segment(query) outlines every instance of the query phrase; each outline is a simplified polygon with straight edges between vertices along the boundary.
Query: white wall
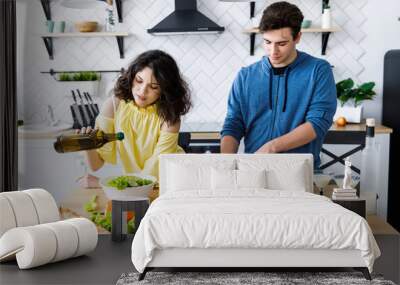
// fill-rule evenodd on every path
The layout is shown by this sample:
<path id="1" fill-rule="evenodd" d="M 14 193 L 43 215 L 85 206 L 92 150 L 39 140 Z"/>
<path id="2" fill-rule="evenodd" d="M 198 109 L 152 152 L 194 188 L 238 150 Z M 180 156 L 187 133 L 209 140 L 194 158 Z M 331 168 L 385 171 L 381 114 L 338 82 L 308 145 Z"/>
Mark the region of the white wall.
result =
<path id="1" fill-rule="evenodd" d="M 381 121 L 382 104 L 383 72 L 383 61 L 385 53 L 389 50 L 394 49 L 400 49 L 400 23 L 399 19 L 400 15 L 400 1 L 396 0 L 387 0 L 381 1 L 373 0 L 366 3 L 368 4 L 364 7 L 363 11 L 368 18 L 363 27 L 363 30 L 367 32 L 367 36 L 362 43 L 367 52 L 365 56 L 360 61 L 365 68 L 364 72 L 360 75 L 360 79 L 364 81 L 375 81 L 377 84 L 377 92 L 379 95 L 375 101 L 366 103 L 366 114 Z"/>
<path id="2" fill-rule="evenodd" d="M 176 58 L 193 91 L 195 106 L 185 120 L 199 122 L 223 120 L 226 112 L 226 100 L 233 79 L 240 67 L 258 60 L 263 54 L 260 37 L 257 38 L 256 56 L 249 56 L 249 37 L 241 31 L 253 25 L 249 17 L 249 4 L 222 2 L 215 0 L 198 0 L 199 10 L 227 29 L 221 35 L 184 36 L 152 36 L 145 31 L 156 24 L 173 10 L 174 0 L 124 0 L 124 21 L 119 28 L 133 34 L 125 41 L 125 59 L 119 58 L 115 39 L 92 38 L 58 39 L 54 40 L 55 60 L 49 60 L 44 44 L 39 35 L 44 31 L 44 14 L 39 1 L 18 0 L 18 25 L 24 40 L 19 42 L 20 55 L 24 56 L 22 70 L 19 77 L 19 117 L 28 122 L 44 121 L 48 103 L 53 106 L 59 119 L 71 121 L 68 105 L 73 102 L 69 91 L 71 84 L 58 83 L 49 76 L 39 73 L 51 68 L 66 70 L 97 69 L 118 69 L 128 64 L 136 55 L 145 50 L 157 48 L 164 49 Z M 378 99 L 373 102 L 366 103 L 366 115 L 375 117 L 379 122 L 381 117 L 381 101 L 383 56 L 386 51 L 392 48 L 400 48 L 400 24 L 397 20 L 400 9 L 400 1 L 394 0 L 377 1 L 357 0 L 331 0 L 334 23 L 341 27 L 342 31 L 331 36 L 326 57 L 335 67 L 334 71 L 336 80 L 352 77 L 357 82 L 373 80 L 377 82 Z M 94 19 L 103 24 L 105 15 L 103 8 L 93 10 L 79 11 L 60 7 L 61 0 L 51 1 L 53 20 L 66 20 L 70 30 L 74 21 Z M 321 0 L 291 0 L 301 8 L 306 18 L 313 20 L 315 25 L 320 24 Z M 321 38 L 319 34 L 305 34 L 299 48 L 316 56 L 320 56 Z M 100 101 L 104 99 L 106 91 L 111 89 L 116 75 L 103 76 L 99 89 Z M 257 2 L 255 22 L 260 18 L 263 8 L 268 4 L 276 1 Z M 23 9 L 27 9 L 28 13 L 24 14 Z"/>

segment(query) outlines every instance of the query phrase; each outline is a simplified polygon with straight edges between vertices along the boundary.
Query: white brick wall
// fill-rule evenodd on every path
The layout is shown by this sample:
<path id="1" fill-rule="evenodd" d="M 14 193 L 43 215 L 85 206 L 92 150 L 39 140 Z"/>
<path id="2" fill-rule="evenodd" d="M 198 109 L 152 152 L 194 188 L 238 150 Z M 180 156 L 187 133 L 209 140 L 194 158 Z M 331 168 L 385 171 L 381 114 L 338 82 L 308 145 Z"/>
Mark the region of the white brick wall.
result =
<path id="1" fill-rule="evenodd" d="M 147 33 L 146 29 L 155 25 L 173 10 L 174 0 L 123 0 L 124 21 L 119 28 L 132 34 L 125 42 L 125 59 L 120 59 L 115 38 L 75 38 L 54 40 L 54 60 L 49 60 L 44 44 L 39 36 L 44 30 L 45 17 L 39 1 L 18 0 L 19 15 L 24 8 L 26 17 L 18 18 L 19 29 L 27 31 L 18 37 L 23 40 L 19 46 L 19 53 L 24 59 L 19 68 L 23 69 L 19 76 L 19 117 L 27 122 L 38 122 L 44 120 L 48 104 L 53 105 L 57 118 L 66 121 L 71 121 L 68 107 L 72 102 L 68 85 L 54 81 L 50 76 L 39 73 L 52 68 L 58 70 L 119 69 L 127 65 L 138 54 L 149 49 L 162 49 L 171 54 L 177 61 L 193 92 L 194 107 L 184 120 L 200 122 L 223 120 L 226 112 L 226 101 L 232 81 L 241 67 L 257 61 L 265 53 L 261 47 L 261 37 L 257 37 L 255 56 L 249 56 L 249 36 L 242 31 L 250 27 L 260 19 L 263 10 L 268 4 L 276 1 L 257 2 L 255 19 L 249 20 L 249 4 L 222 2 L 215 0 L 198 0 L 199 10 L 226 29 L 224 33 L 217 35 L 199 35 L 154 36 Z M 336 80 L 351 77 L 358 81 L 365 70 L 362 59 L 367 49 L 362 44 L 368 33 L 362 29 L 367 19 L 363 12 L 363 7 L 367 4 L 367 0 L 331 0 L 331 4 L 334 24 L 342 27 L 343 31 L 332 35 L 328 46 L 326 59 L 335 67 L 334 71 Z M 61 0 L 53 0 L 51 5 L 53 20 L 67 20 L 67 30 L 71 29 L 72 22 L 83 20 L 95 20 L 103 24 L 106 13 L 103 8 L 92 10 L 72 10 L 60 6 Z M 313 25 L 319 25 L 321 13 L 321 0 L 291 0 L 303 10 L 305 18 L 313 20 Z M 299 49 L 316 56 L 321 56 L 321 34 L 304 34 Z M 99 87 L 98 101 L 104 100 L 106 91 L 111 89 L 116 75 L 104 75 Z"/>

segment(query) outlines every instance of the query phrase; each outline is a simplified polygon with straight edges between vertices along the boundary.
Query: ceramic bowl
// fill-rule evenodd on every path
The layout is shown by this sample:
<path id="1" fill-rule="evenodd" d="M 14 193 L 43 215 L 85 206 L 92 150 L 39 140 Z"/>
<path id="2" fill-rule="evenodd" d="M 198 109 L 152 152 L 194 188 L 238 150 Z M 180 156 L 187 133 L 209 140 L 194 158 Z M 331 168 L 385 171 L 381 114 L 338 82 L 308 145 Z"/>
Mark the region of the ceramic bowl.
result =
<path id="1" fill-rule="evenodd" d="M 96 32 L 98 28 L 98 23 L 94 21 L 82 21 L 84 22 L 79 22 L 75 23 L 75 26 L 78 31 L 83 33 L 86 32 Z"/>

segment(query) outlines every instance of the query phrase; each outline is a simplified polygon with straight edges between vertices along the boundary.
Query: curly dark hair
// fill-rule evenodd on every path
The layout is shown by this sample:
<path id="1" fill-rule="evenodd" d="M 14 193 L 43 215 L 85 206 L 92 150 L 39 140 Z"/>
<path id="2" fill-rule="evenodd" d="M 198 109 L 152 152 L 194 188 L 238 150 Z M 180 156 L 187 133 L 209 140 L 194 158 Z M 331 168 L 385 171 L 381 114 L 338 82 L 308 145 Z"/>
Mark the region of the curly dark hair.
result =
<path id="1" fill-rule="evenodd" d="M 143 53 L 138 56 L 123 73 L 118 79 L 114 89 L 115 96 L 127 102 L 133 100 L 132 89 L 134 79 L 137 73 L 147 67 L 151 69 L 160 87 L 160 98 L 156 101 L 158 113 L 162 120 L 170 124 L 174 124 L 179 121 L 181 116 L 187 113 L 190 109 L 192 105 L 190 97 L 190 91 L 187 84 L 183 79 L 179 71 L 179 69 L 174 59 L 168 54 L 160 50 L 151 50 Z"/>
<path id="2" fill-rule="evenodd" d="M 264 10 L 263 15 L 260 22 L 259 27 L 260 32 L 266 32 L 270 30 L 274 30 L 284 28 L 291 28 L 293 38 L 297 37 L 297 36 L 301 29 L 301 24 L 304 18 L 304 17 L 301 11 L 296 5 L 283 1 L 281 2 L 277 2 L 269 6 Z"/>

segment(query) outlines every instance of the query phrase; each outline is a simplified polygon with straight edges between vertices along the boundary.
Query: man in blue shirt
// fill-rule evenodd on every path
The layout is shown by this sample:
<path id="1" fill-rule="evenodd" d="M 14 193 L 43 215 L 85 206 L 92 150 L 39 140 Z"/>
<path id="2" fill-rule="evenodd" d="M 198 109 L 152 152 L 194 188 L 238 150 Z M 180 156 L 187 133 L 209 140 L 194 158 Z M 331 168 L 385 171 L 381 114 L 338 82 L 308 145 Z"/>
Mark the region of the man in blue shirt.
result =
<path id="1" fill-rule="evenodd" d="M 302 153 L 312 153 L 314 157 L 314 168 L 318 167 L 320 163 L 319 153 L 325 136 L 332 123 L 333 116 L 336 110 L 336 88 L 330 64 L 326 61 L 296 50 L 296 46 L 299 42 L 301 37 L 301 26 L 303 15 L 297 6 L 286 2 L 277 2 L 266 8 L 260 22 L 259 28 L 263 38 L 263 45 L 267 54 L 259 61 L 240 70 L 232 86 L 229 97 L 227 114 L 221 134 L 221 153 L 236 153 L 241 139 L 244 137 L 245 153 L 279 153 L 283 152 Z"/>

